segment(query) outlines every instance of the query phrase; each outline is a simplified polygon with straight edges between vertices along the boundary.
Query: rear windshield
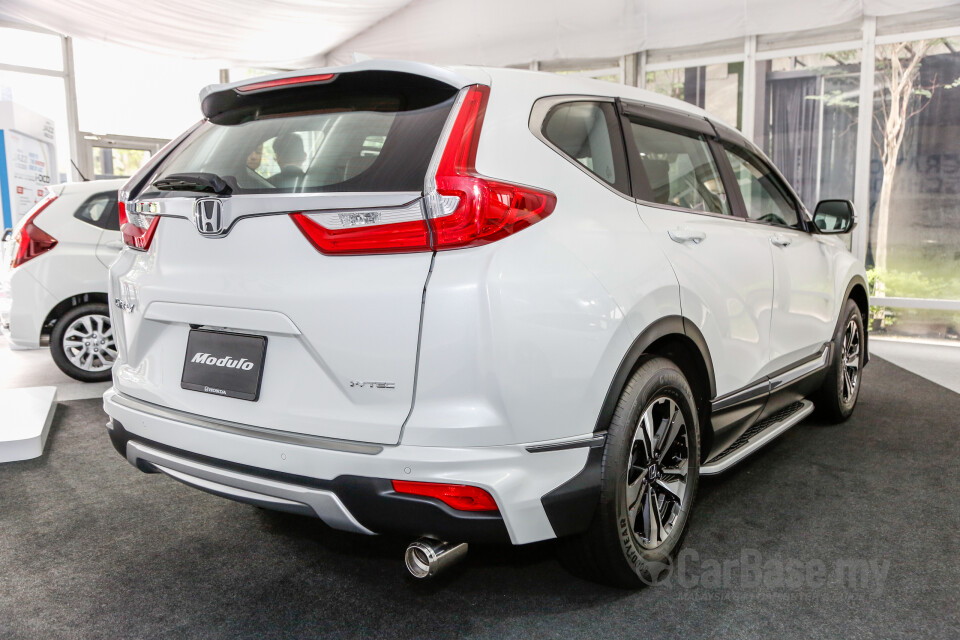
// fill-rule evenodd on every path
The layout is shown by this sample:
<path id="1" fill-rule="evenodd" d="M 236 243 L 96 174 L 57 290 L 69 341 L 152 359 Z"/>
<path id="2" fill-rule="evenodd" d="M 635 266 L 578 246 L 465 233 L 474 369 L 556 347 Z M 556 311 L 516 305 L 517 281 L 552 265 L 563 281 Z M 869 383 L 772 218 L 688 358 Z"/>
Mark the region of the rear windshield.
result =
<path id="1" fill-rule="evenodd" d="M 166 159 L 152 175 L 144 191 L 158 193 L 152 183 L 171 174 L 210 173 L 218 175 L 237 193 L 260 194 L 269 193 L 422 191 L 427 167 L 456 94 L 455 88 L 405 74 L 392 74 L 374 83 L 358 74 L 349 74 L 329 85 L 278 90 L 237 100 L 237 106 L 205 122 Z"/>

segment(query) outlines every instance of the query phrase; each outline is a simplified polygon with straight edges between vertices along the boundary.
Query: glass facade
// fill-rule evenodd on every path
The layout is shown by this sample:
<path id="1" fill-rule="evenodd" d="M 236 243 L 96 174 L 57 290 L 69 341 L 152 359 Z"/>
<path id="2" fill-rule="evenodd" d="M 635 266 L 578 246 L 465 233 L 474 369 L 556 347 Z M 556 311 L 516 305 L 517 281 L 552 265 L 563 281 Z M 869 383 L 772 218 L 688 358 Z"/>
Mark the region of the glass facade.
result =
<path id="1" fill-rule="evenodd" d="M 960 146 L 960 39 L 935 39 L 879 45 L 877 50 L 870 178 L 871 205 L 866 263 L 876 283 L 877 292 L 889 297 L 960 300 Z M 882 326 L 889 333 L 960 339 L 960 311 L 888 308 L 883 315 Z"/>
<path id="2" fill-rule="evenodd" d="M 789 181 L 811 212 L 819 200 L 831 198 L 853 199 L 859 95 L 860 51 L 844 51 L 834 53 L 778 58 L 762 62 L 762 92 L 758 92 L 761 139 L 756 141 Z"/>
<path id="3" fill-rule="evenodd" d="M 738 128 L 742 126 L 743 72 L 744 62 L 735 62 L 653 71 L 646 73 L 646 89 L 676 98 L 705 109 L 721 120 Z"/>

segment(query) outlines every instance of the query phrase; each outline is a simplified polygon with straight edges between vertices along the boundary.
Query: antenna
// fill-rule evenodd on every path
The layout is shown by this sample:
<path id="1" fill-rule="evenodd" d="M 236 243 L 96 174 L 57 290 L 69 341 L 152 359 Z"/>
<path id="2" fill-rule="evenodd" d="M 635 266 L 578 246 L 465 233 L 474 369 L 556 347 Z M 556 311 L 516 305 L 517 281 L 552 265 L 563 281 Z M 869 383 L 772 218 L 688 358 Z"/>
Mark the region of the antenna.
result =
<path id="1" fill-rule="evenodd" d="M 81 178 L 81 179 L 85 182 L 90 180 L 84 176 L 77 165 L 73 160 L 72 157 L 70 161 L 70 162 Z"/>

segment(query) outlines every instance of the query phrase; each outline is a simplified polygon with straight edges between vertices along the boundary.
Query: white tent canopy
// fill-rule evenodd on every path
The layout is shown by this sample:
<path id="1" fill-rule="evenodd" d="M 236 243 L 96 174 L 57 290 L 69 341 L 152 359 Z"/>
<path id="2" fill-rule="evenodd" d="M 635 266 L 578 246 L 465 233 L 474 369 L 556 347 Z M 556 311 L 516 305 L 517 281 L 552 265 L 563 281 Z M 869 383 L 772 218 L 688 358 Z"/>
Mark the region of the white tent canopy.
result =
<path id="1" fill-rule="evenodd" d="M 958 0 L 751 0 L 378 0 L 137 0 L 2 0 L 0 16 L 36 25 L 77 38 L 99 40 L 176 56 L 222 61 L 226 64 L 257 66 L 300 66 L 351 62 L 356 54 L 443 63 L 521 64 L 529 61 L 613 57 L 642 50 L 688 46 L 753 35 L 802 31 L 846 23 L 867 16 L 891 16 L 937 8 L 960 16 Z"/>

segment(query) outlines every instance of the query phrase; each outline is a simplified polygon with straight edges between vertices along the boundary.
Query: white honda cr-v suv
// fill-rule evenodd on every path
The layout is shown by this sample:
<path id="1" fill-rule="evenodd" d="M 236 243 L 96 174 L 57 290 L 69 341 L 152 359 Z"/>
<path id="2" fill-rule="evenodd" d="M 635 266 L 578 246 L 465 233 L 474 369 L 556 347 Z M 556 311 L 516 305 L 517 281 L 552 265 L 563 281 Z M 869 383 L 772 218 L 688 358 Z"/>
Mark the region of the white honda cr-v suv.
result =
<path id="1" fill-rule="evenodd" d="M 568 564 L 593 578 L 622 586 L 642 585 L 681 545 L 700 475 L 722 472 L 817 409 L 838 422 L 854 411 L 867 352 L 863 321 L 868 303 L 864 270 L 838 237 L 855 223 L 849 201 L 823 201 L 812 216 L 761 152 L 736 131 L 683 103 L 633 88 L 542 73 L 376 61 L 210 87 L 200 94 L 204 120 L 173 142 L 120 191 L 126 249 L 110 269 L 110 296 L 118 349 L 113 388 L 103 396 L 112 442 L 131 464 L 227 498 L 318 517 L 337 530 L 419 536 L 405 558 L 414 575 L 431 575 L 473 541 L 523 544 L 557 537 Z"/>

